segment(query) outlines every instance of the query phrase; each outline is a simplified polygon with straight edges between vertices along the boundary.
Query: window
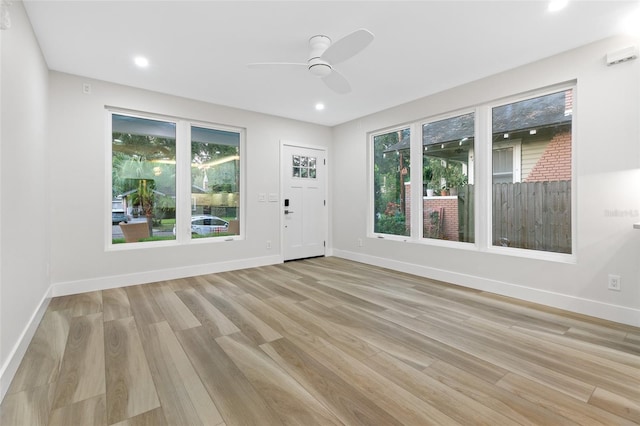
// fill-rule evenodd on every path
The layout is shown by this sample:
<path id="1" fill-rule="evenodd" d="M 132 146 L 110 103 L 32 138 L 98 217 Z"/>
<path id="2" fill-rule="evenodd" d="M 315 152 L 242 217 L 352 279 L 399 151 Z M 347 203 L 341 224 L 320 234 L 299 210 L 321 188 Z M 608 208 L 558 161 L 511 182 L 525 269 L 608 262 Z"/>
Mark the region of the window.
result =
<path id="1" fill-rule="evenodd" d="M 475 136 L 475 113 L 466 114 L 428 123 L 422 124 L 423 166 L 423 198 L 422 202 L 423 220 L 423 238 L 444 239 L 453 241 L 474 242 L 474 201 L 473 176 L 473 157 Z"/>
<path id="2" fill-rule="evenodd" d="M 572 129 L 574 89 L 567 87 L 548 90 L 537 95 L 501 103 L 479 105 L 471 110 L 442 118 L 427 120 L 371 134 L 370 145 L 372 196 L 371 237 L 402 236 L 405 241 L 442 245 L 452 245 L 565 262 L 573 251 L 573 214 L 575 202 L 572 191 L 573 143 Z M 414 172 L 409 171 L 412 156 Z M 420 141 L 414 136 L 421 131 Z"/>
<path id="3" fill-rule="evenodd" d="M 403 128 L 382 134 L 374 135 L 372 139 L 373 151 L 373 166 L 374 216 L 373 220 L 375 233 L 406 236 L 410 235 L 410 220 L 408 220 L 407 199 L 409 178 L 410 152 L 410 128 Z"/>
<path id="4" fill-rule="evenodd" d="M 508 142 L 494 142 L 492 150 L 492 183 L 513 183 L 521 181 L 521 159 L 520 140 Z"/>
<path id="5" fill-rule="evenodd" d="M 126 241 L 119 223 L 146 223 L 148 227 L 146 234 L 141 234 L 137 240 L 144 242 L 165 239 L 176 239 L 172 231 L 175 223 L 176 191 L 176 122 L 171 122 L 113 114 L 112 119 L 112 242 L 117 243 Z"/>
<path id="6" fill-rule="evenodd" d="M 196 126 L 191 126 L 191 188 L 192 210 L 191 233 L 193 238 L 216 237 L 239 234 L 238 220 L 239 214 L 240 162 L 240 133 Z"/>
<path id="7" fill-rule="evenodd" d="M 240 154 L 243 132 L 236 129 L 226 129 L 192 124 L 186 121 L 143 117 L 110 112 L 111 130 L 111 207 L 112 211 L 111 234 L 111 244 L 130 242 L 146 243 L 163 240 L 182 240 L 235 236 L 240 234 Z M 188 186 L 177 182 L 190 182 Z"/>
<path id="8" fill-rule="evenodd" d="M 317 157 L 309 157 L 305 156 L 293 155 L 292 158 L 292 175 L 294 178 L 311 179 L 316 179 L 316 170 Z"/>
<path id="9" fill-rule="evenodd" d="M 572 89 L 498 106 L 492 109 L 492 179 L 492 245 L 499 246 L 562 253 L 572 253 L 571 215 L 572 145 Z"/>

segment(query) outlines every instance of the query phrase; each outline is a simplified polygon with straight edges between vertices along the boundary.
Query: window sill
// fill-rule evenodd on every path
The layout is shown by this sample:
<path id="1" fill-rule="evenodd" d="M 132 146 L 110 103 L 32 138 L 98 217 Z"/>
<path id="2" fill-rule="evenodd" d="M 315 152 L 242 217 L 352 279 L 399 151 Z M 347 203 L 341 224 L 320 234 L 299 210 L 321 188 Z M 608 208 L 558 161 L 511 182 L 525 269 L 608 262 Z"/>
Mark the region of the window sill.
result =
<path id="1" fill-rule="evenodd" d="M 445 196 L 436 195 L 432 196 L 423 196 L 423 199 L 427 200 L 448 199 L 458 199 L 458 196 L 456 195 L 449 195 Z"/>

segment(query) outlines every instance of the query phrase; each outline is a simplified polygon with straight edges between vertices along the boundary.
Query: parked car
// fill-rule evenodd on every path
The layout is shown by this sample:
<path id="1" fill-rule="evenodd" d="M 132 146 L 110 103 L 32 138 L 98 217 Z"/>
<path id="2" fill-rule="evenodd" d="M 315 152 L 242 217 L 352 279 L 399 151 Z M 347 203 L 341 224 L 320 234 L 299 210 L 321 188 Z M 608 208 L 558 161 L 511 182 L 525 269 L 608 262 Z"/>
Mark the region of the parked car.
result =
<path id="1" fill-rule="evenodd" d="M 128 220 L 128 217 L 124 211 L 122 210 L 112 210 L 112 225 L 116 225 L 120 223 L 121 222 L 125 222 L 125 224 Z"/>
<path id="2" fill-rule="evenodd" d="M 128 222 L 128 217 L 124 210 L 124 205 L 122 199 L 118 198 L 114 198 L 116 199 L 112 199 L 112 225 L 116 225 L 121 222 Z"/>
<path id="3" fill-rule="evenodd" d="M 215 233 L 228 232 L 228 222 L 216 216 L 208 215 L 200 215 L 198 216 L 192 216 L 191 221 L 191 230 L 192 234 L 207 235 Z M 174 236 L 176 233 L 176 229 L 174 224 L 173 232 Z"/>

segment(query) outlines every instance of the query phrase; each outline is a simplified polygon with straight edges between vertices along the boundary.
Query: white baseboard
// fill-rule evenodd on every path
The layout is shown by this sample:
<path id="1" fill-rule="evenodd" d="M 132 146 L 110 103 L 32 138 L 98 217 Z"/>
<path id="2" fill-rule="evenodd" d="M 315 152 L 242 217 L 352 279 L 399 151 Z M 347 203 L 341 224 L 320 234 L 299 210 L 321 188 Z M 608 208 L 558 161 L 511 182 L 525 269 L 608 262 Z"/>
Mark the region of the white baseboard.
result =
<path id="1" fill-rule="evenodd" d="M 501 295 L 599 318 L 633 326 L 640 327 L 640 310 L 564 294 L 517 285 L 509 283 L 441 269 L 383 258 L 345 250 L 333 249 L 334 256 L 408 273 L 415 275 Z"/>
<path id="2" fill-rule="evenodd" d="M 85 280 L 81 280 L 56 283 L 52 285 L 51 296 L 54 297 L 135 285 L 168 280 L 208 274 L 277 264 L 283 262 L 282 257 L 278 255 L 264 257 L 243 259 L 224 262 L 196 265 L 174 268 L 149 271 L 95 278 Z"/>
<path id="3" fill-rule="evenodd" d="M 5 363 L 0 367 L 0 402 L 3 400 L 31 341 L 45 313 L 51 299 L 51 287 L 45 293 L 38 306 L 32 315 L 14 347 L 9 354 Z"/>

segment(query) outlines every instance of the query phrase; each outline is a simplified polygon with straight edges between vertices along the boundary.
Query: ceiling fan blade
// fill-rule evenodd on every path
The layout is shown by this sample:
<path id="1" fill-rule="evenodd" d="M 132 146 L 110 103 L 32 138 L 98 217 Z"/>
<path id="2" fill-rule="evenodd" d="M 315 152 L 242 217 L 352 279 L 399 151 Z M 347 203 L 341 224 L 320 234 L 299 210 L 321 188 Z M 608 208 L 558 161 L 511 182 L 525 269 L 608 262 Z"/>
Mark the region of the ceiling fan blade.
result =
<path id="1" fill-rule="evenodd" d="M 253 63 L 247 64 L 248 68 L 256 69 L 283 68 L 295 69 L 296 68 L 308 68 L 308 63 L 299 63 L 277 62 L 266 62 L 264 63 Z"/>
<path id="2" fill-rule="evenodd" d="M 369 45 L 374 40 L 374 35 L 369 31 L 365 29 L 359 29 L 342 38 L 331 44 L 321 56 L 321 59 L 328 62 L 333 65 L 339 63 L 356 55 Z"/>
<path id="3" fill-rule="evenodd" d="M 339 94 L 345 94 L 350 92 L 351 88 L 349 83 L 346 78 L 334 69 L 330 74 L 322 78 L 323 81 L 330 89 Z"/>

